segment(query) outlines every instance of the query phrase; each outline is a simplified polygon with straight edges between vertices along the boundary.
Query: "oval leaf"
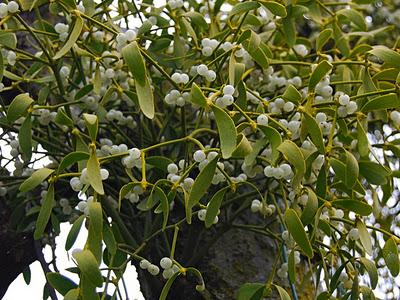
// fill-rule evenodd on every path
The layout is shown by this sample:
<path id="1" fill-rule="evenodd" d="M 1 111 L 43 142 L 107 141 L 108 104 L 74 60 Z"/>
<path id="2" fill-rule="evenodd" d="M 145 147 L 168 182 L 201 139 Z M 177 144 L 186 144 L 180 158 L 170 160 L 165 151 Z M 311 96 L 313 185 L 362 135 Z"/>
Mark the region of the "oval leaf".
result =
<path id="1" fill-rule="evenodd" d="M 369 233 L 365 224 L 359 219 L 357 220 L 356 221 L 356 226 L 359 232 L 360 240 L 362 245 L 366 252 L 370 255 L 372 255 L 372 245 L 370 233 Z"/>
<path id="2" fill-rule="evenodd" d="M 42 168 L 38 170 L 37 170 L 27 179 L 20 185 L 19 189 L 21 192 L 25 192 L 29 191 L 33 189 L 40 184 L 48 177 L 54 172 L 54 170 L 46 168 Z"/>
<path id="3" fill-rule="evenodd" d="M 47 281 L 51 284 L 51 286 L 55 288 L 60 294 L 64 296 L 65 295 L 71 290 L 77 288 L 77 286 L 73 281 L 59 273 L 53 272 L 46 274 Z"/>
<path id="4" fill-rule="evenodd" d="M 224 198 L 224 196 L 226 192 L 229 187 L 225 187 L 214 194 L 214 195 L 210 201 L 207 206 L 207 210 L 205 220 L 205 225 L 207 228 L 211 227 L 215 219 L 215 218 L 218 214 L 219 209 Z"/>
<path id="5" fill-rule="evenodd" d="M 396 93 L 390 93 L 388 94 L 376 97 L 366 103 L 361 109 L 362 112 L 371 112 L 369 111 L 388 109 L 396 108 L 400 107 L 400 100 Z"/>
<path id="6" fill-rule="evenodd" d="M 8 108 L 7 113 L 7 119 L 9 123 L 12 123 L 22 116 L 24 115 L 24 114 L 30 106 L 34 101 L 27 93 L 25 94 L 21 94 L 16 96 L 11 103 Z"/>
<path id="7" fill-rule="evenodd" d="M 103 195 L 104 191 L 102 181 L 100 170 L 100 165 L 95 153 L 94 151 L 90 156 L 90 157 L 87 163 L 87 173 L 89 181 L 90 184 L 93 188 L 98 194 Z"/>
<path id="8" fill-rule="evenodd" d="M 68 251 L 71 249 L 76 240 L 83 222 L 85 219 L 85 215 L 81 215 L 80 217 L 75 220 L 68 234 L 65 245 L 65 250 Z"/>
<path id="9" fill-rule="evenodd" d="M 217 124 L 221 147 L 222 156 L 225 160 L 231 156 L 236 147 L 236 141 L 237 133 L 234 122 L 228 114 L 224 110 L 217 106 L 213 105 L 212 108 L 215 118 Z"/>
<path id="10" fill-rule="evenodd" d="M 352 211 L 360 215 L 367 216 L 371 214 L 372 212 L 372 207 L 368 204 L 365 202 L 359 200 L 349 199 L 338 199 L 340 200 L 335 200 L 331 202 L 334 207 L 341 208 L 343 209 Z"/>
<path id="11" fill-rule="evenodd" d="M 70 34 L 68 39 L 64 45 L 56 54 L 53 59 L 56 60 L 62 57 L 63 56 L 74 46 L 80 35 L 84 24 L 83 19 L 79 16 L 77 16 L 75 22 L 74 26 Z"/>
<path id="12" fill-rule="evenodd" d="M 79 268 L 84 276 L 89 279 L 92 284 L 98 287 L 101 287 L 103 283 L 103 279 L 97 264 L 97 260 L 93 254 L 90 250 L 84 250 L 80 251 L 77 251 L 72 254 L 76 261 Z"/>
<path id="13" fill-rule="evenodd" d="M 42 237 L 43 234 L 45 230 L 47 224 L 50 218 L 54 202 L 54 186 L 55 185 L 51 184 L 50 185 L 45 198 L 41 206 L 41 207 L 38 218 L 36 222 L 36 225 L 34 233 L 34 239 L 36 240 Z"/>
<path id="14" fill-rule="evenodd" d="M 324 76 L 330 72 L 333 67 L 331 63 L 325 60 L 321 61 L 323 62 L 320 62 L 312 73 L 309 82 L 308 89 L 310 92 L 314 90 L 317 84 L 321 81 Z"/>
<path id="15" fill-rule="evenodd" d="M 286 140 L 277 148 L 294 167 L 295 169 L 295 175 L 293 179 L 293 186 L 296 187 L 300 184 L 306 170 L 305 158 L 304 158 L 303 154 L 297 145 L 291 141 L 287 140 Z"/>
<path id="16" fill-rule="evenodd" d="M 304 229 L 304 226 L 298 216 L 294 209 L 288 209 L 285 214 L 285 220 L 287 228 L 289 232 L 302 250 L 309 258 L 313 258 L 313 251 L 310 242 L 306 233 Z"/>

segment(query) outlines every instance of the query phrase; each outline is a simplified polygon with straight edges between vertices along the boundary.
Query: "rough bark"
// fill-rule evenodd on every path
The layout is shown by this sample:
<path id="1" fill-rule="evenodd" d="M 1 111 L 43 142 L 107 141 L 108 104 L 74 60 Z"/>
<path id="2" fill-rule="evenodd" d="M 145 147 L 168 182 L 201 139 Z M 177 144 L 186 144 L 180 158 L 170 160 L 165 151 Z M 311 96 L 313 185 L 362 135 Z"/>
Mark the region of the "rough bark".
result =
<path id="1" fill-rule="evenodd" d="M 208 299 L 222 300 L 229 299 L 234 299 L 238 290 L 243 283 L 250 282 L 265 282 L 270 274 L 277 250 L 275 243 L 268 237 L 250 232 L 237 229 L 221 230 L 214 230 L 206 231 L 204 237 L 199 236 L 204 232 L 204 224 L 200 223 L 186 227 L 179 235 L 180 239 L 177 249 L 176 258 L 186 266 L 193 266 L 201 271 L 205 282 L 207 291 L 202 294 L 196 291 L 195 287 L 198 282 L 196 278 L 190 275 L 178 277 L 172 286 L 168 298 L 172 300 L 187 299 L 193 300 Z M 159 280 L 161 276 L 155 277 L 137 267 L 139 280 L 144 297 L 148 300 L 158 299 L 166 280 Z M 205 244 L 206 245 L 215 234 L 220 234 L 213 245 L 198 260 L 194 259 Z M 147 257 L 151 257 L 154 263 L 158 263 L 159 257 L 154 253 L 148 253 Z M 273 295 L 270 299 L 275 299 Z"/>

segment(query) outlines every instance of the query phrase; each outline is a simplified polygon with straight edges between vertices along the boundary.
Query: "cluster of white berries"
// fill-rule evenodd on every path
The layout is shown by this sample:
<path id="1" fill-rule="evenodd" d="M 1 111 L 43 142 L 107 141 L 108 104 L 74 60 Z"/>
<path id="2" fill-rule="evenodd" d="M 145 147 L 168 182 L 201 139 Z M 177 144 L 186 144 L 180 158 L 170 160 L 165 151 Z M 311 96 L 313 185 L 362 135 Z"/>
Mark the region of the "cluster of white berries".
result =
<path id="1" fill-rule="evenodd" d="M 277 167 L 267 166 L 264 169 L 264 173 L 266 177 L 272 177 L 276 179 L 280 179 L 284 178 L 285 179 L 289 179 L 293 177 L 295 175 L 294 174 L 290 165 L 285 163 L 284 163 Z"/>
<path id="2" fill-rule="evenodd" d="M 59 40 L 63 42 L 65 42 L 68 37 L 69 27 L 69 25 L 64 23 L 57 23 L 54 28 L 55 30 L 59 35 Z"/>
<path id="3" fill-rule="evenodd" d="M 257 117 L 256 121 L 258 125 L 262 125 L 267 126 L 268 124 L 268 116 L 265 114 L 261 114 L 258 116 Z"/>
<path id="4" fill-rule="evenodd" d="M 268 205 L 264 203 L 257 199 L 253 199 L 250 208 L 253 213 L 257 213 L 257 212 L 265 216 L 270 216 L 274 213 L 276 209 L 274 205 L 270 204 Z"/>
<path id="5" fill-rule="evenodd" d="M 184 160 L 180 160 L 177 166 L 175 163 L 170 163 L 167 167 L 167 173 L 168 171 L 167 179 L 173 183 L 175 183 L 180 182 L 180 186 L 186 191 L 189 192 L 194 183 L 194 179 L 190 177 L 186 177 L 183 181 L 180 175 L 178 175 L 180 171 L 179 169 L 183 170 L 185 166 L 185 162 Z M 182 192 L 182 189 L 177 191 Z"/>
<path id="6" fill-rule="evenodd" d="M 158 275 L 160 270 L 159 267 L 151 263 L 148 260 L 144 259 L 140 261 L 139 265 L 141 269 L 146 270 L 152 275 L 154 276 Z"/>
<path id="7" fill-rule="evenodd" d="M 138 197 L 144 193 L 144 191 L 141 185 L 135 185 L 132 189 L 132 190 L 127 193 L 124 198 L 129 200 L 132 204 L 138 203 L 140 199 L 140 197 Z"/>
<path id="8" fill-rule="evenodd" d="M 82 212 L 86 215 L 89 215 L 89 204 L 94 201 L 94 197 L 93 196 L 89 196 L 86 200 L 82 200 L 78 202 L 77 207 L 78 210 Z"/>
<path id="9" fill-rule="evenodd" d="M 318 94 L 315 98 L 315 103 L 322 103 L 328 101 L 332 95 L 333 91 L 332 85 L 331 87 L 330 84 L 330 77 L 329 75 L 325 75 L 323 79 L 317 84 L 315 88 L 315 92 Z M 312 69 L 315 68 L 316 65 L 313 65 Z"/>
<path id="10" fill-rule="evenodd" d="M 180 73 L 176 72 L 172 74 L 171 78 L 175 83 L 180 84 L 185 84 L 189 82 L 189 76 L 185 73 Z"/>
<path id="11" fill-rule="evenodd" d="M 208 206 L 209 203 L 208 203 L 206 208 L 204 209 L 199 210 L 198 213 L 198 218 L 199 220 L 204 222 L 205 221 L 207 212 Z M 217 217 L 216 215 L 213 221 L 213 223 L 214 225 L 218 223 L 219 219 L 218 215 L 220 214 L 220 210 L 218 210 Z"/>
<path id="12" fill-rule="evenodd" d="M 327 121 L 327 115 L 323 112 L 318 112 L 315 117 L 315 119 L 322 131 L 323 135 L 328 135 L 330 132 L 332 124 Z"/>
<path id="13" fill-rule="evenodd" d="M 353 228 L 348 232 L 348 236 L 349 240 L 355 241 L 359 239 L 360 238 L 359 234 L 359 230 L 357 228 Z"/>
<path id="14" fill-rule="evenodd" d="M 7 64 L 11 66 L 13 66 L 15 65 L 17 56 L 15 52 L 10 50 L 2 49 L 1 48 L 2 55 L 5 59 Z M 5 88 L 4 87 L 4 84 L 1 84 L 1 89 Z"/>
<path id="15" fill-rule="evenodd" d="M 19 5 L 17 2 L 13 1 L 9 1 L 8 4 L 4 3 L 0 3 L 0 18 L 4 18 L 5 17 L 10 13 L 16 13 L 19 9 Z"/>
<path id="16" fill-rule="evenodd" d="M 73 190 L 77 192 L 80 192 L 82 189 L 84 185 L 89 184 L 89 179 L 87 171 L 87 168 L 84 168 L 81 173 L 81 176 L 79 177 L 72 177 L 70 180 L 70 185 Z M 109 175 L 109 171 L 106 169 L 100 169 L 100 171 L 101 179 L 104 180 L 108 179 Z"/>
<path id="17" fill-rule="evenodd" d="M 136 31 L 131 29 L 130 29 L 123 33 L 118 33 L 116 37 L 116 43 L 117 43 L 116 47 L 117 51 L 120 51 L 127 43 L 132 41 L 136 39 L 137 35 Z M 154 18 L 150 17 L 149 20 L 153 25 L 156 24 L 157 20 L 154 16 Z"/>
<path id="18" fill-rule="evenodd" d="M 285 100 L 281 98 L 277 98 L 273 101 L 270 101 L 268 105 L 269 112 L 275 114 L 280 114 L 283 112 L 281 111 L 288 112 L 292 112 L 295 107 L 294 103 L 290 102 L 291 101 L 285 102 Z"/>
<path id="19" fill-rule="evenodd" d="M 305 57 L 309 52 L 309 51 L 305 45 L 303 44 L 296 44 L 298 45 L 294 45 L 293 48 L 296 53 L 302 57 Z"/>
<path id="20" fill-rule="evenodd" d="M 112 121 L 117 121 L 119 125 L 125 125 L 129 127 L 130 128 L 135 128 L 137 124 L 135 120 L 134 120 L 132 116 L 129 116 L 125 117 L 121 111 L 113 109 L 111 109 L 107 112 L 106 116 L 107 120 Z M 97 106 L 98 102 L 94 96 L 90 96 L 85 100 L 84 101 L 86 105 L 95 101 L 95 102 Z"/>
<path id="21" fill-rule="evenodd" d="M 185 92 L 182 93 L 177 90 L 173 89 L 165 96 L 164 101 L 169 105 L 173 106 L 175 105 L 179 107 L 183 107 L 189 100 L 190 96 L 190 94 L 191 93 Z"/>
<path id="22" fill-rule="evenodd" d="M 202 54 L 207 57 L 211 56 L 216 48 L 217 48 L 219 44 L 218 40 L 214 39 L 205 38 L 201 40 L 202 50 Z"/>
<path id="23" fill-rule="evenodd" d="M 136 148 L 132 148 L 128 150 L 128 155 L 122 158 L 121 161 L 125 168 L 130 169 L 134 167 L 140 168 L 141 166 L 141 153 L 140 149 Z M 123 151 L 124 152 L 127 150 Z"/>
<path id="24" fill-rule="evenodd" d="M 216 105 L 223 108 L 228 106 L 232 105 L 234 101 L 234 97 L 233 96 L 235 92 L 235 88 L 231 85 L 226 85 L 223 89 L 223 96 L 216 99 Z"/>
<path id="25" fill-rule="evenodd" d="M 61 198 L 59 201 L 59 203 L 62 208 L 62 210 L 63 214 L 68 215 L 70 215 L 71 214 L 73 210 L 69 203 L 68 199 L 64 198 Z"/>
<path id="26" fill-rule="evenodd" d="M 16 139 L 12 139 L 14 140 L 11 140 L 9 145 L 11 146 L 10 155 L 15 158 L 19 156 L 20 153 L 19 148 L 19 141 Z"/>
<path id="27" fill-rule="evenodd" d="M 207 66 L 205 64 L 201 64 L 196 66 L 191 67 L 190 74 L 194 76 L 198 74 L 199 75 L 203 77 L 209 82 L 211 82 L 215 80 L 216 79 L 216 75 L 215 71 L 211 70 L 209 70 Z"/>
<path id="28" fill-rule="evenodd" d="M 170 258 L 166 257 L 163 257 L 160 261 L 160 265 L 163 270 L 162 275 L 165 278 L 163 279 L 168 279 L 174 275 L 175 273 L 179 271 L 179 267 L 175 264 L 173 262 Z"/>
<path id="29" fill-rule="evenodd" d="M 390 112 L 390 118 L 393 122 L 395 125 L 395 126 L 399 127 L 400 125 L 400 112 L 398 111 L 394 111 Z"/>
<path id="30" fill-rule="evenodd" d="M 339 118 L 340 117 L 345 117 L 348 115 L 350 115 L 356 112 L 358 107 L 357 108 L 357 103 L 354 101 L 350 101 L 350 99 L 349 95 L 339 92 L 338 91 L 335 95 L 338 99 L 338 101 L 340 105 L 337 110 Z"/>
<path id="31" fill-rule="evenodd" d="M 168 5 L 172 10 L 180 8 L 184 6 L 184 4 L 183 0 L 168 0 L 167 3 Z"/>
<path id="32" fill-rule="evenodd" d="M 57 113 L 58 112 L 50 112 L 50 110 L 46 109 L 39 109 L 38 111 L 39 117 L 38 115 L 38 120 L 41 125 L 47 125 L 51 122 L 55 120 Z"/>

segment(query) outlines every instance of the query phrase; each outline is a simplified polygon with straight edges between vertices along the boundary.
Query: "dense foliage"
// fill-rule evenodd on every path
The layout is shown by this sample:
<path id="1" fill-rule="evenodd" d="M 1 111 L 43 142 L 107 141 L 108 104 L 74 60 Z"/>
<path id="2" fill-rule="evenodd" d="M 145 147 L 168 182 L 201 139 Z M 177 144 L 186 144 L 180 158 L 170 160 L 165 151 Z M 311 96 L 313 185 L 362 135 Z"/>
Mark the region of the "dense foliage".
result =
<path id="1" fill-rule="evenodd" d="M 78 286 L 56 272 L 46 275 L 50 284 L 68 299 L 104 299 L 110 285 L 117 285 L 128 263 L 134 261 L 165 284 L 159 299 L 165 299 L 176 278 L 192 274 L 199 294 L 207 295 L 207 284 L 196 266 L 187 265 L 174 253 L 180 239 L 180 232 L 202 221 L 205 230 L 219 234 L 218 228 L 235 227 L 274 239 L 277 248 L 274 266 L 265 272 L 266 282 L 243 282 L 237 293 L 237 299 L 260 299 L 276 292 L 283 299 L 296 299 L 306 292 L 319 299 L 374 299 L 374 288 L 391 300 L 400 296 L 394 279 L 399 273 L 398 193 L 396 179 L 399 175 L 400 77 L 400 1 L 345 1 L 333 2 L 314 0 L 282 1 L 217 1 L 171 0 L 161 3 L 151 1 L 21 0 L 0 3 L 0 56 L 2 149 L 6 142 L 10 147 L 10 157 L 2 151 L 2 167 L 14 169 L 10 175 L 3 170 L 1 196 L 13 210 L 12 222 L 17 230 L 31 232 L 44 243 L 53 243 L 61 222 L 73 223 L 65 249 L 71 251 L 80 279 Z M 73 249 L 82 224 L 86 224 L 89 233 L 85 249 Z M 158 262 L 142 255 L 148 248 L 165 256 Z M 44 167 L 35 162 L 44 157 L 52 162 Z M 200 243 L 197 253 L 202 253 L 211 243 Z M 258 216 L 247 221 L 243 216 L 250 211 Z M 35 14 L 33 23 L 26 19 L 27 14 Z M 164 244 L 152 242 L 164 235 Z M 101 261 L 109 267 L 99 270 Z M 123 297 L 117 290 L 114 297 Z"/>

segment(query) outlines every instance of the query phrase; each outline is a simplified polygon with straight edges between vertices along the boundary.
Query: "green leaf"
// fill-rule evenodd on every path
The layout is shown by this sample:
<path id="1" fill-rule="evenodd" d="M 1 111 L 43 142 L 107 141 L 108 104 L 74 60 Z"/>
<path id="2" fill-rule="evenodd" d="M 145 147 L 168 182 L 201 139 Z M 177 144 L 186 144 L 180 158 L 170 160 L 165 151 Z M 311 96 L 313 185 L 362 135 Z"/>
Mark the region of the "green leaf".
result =
<path id="1" fill-rule="evenodd" d="M 102 257 L 102 244 L 103 234 L 102 236 L 103 228 L 103 221 L 102 208 L 100 202 L 92 202 L 88 204 L 89 212 L 89 223 L 87 243 L 87 247 L 93 254 L 96 258 L 99 265 L 100 265 Z"/>
<path id="2" fill-rule="evenodd" d="M 242 285 L 241 286 L 237 295 L 237 300 L 258 300 L 262 299 L 266 286 L 265 284 L 259 283 L 246 283 Z"/>
<path id="3" fill-rule="evenodd" d="M 65 112 L 64 108 L 59 108 L 57 112 L 56 119 L 55 117 L 55 122 L 60 125 L 64 125 L 69 127 L 73 127 L 74 126 L 74 122 L 73 121 Z"/>
<path id="4" fill-rule="evenodd" d="M 70 153 L 63 158 L 61 162 L 57 171 L 57 173 L 59 173 L 63 170 L 66 169 L 72 165 L 76 164 L 75 163 L 80 161 L 89 159 L 90 156 L 89 153 L 77 151 L 75 152 Z"/>
<path id="5" fill-rule="evenodd" d="M 233 7 L 229 13 L 229 17 L 231 17 L 237 14 L 241 14 L 258 8 L 261 5 L 257 2 L 253 1 L 246 1 L 237 4 Z"/>
<path id="6" fill-rule="evenodd" d="M 87 129 L 88 129 L 89 135 L 91 138 L 92 142 L 96 141 L 98 129 L 98 119 L 96 115 L 84 113 L 83 115 Z"/>
<path id="7" fill-rule="evenodd" d="M 37 240 L 42 237 L 51 214 L 54 202 L 54 185 L 50 184 L 45 198 L 41 206 L 38 218 L 37 217 L 36 225 L 34 233 L 34 239 Z"/>
<path id="8" fill-rule="evenodd" d="M 224 196 L 226 192 L 229 187 L 225 187 L 220 190 L 216 193 L 214 195 L 210 201 L 207 206 L 207 210 L 205 220 L 205 224 L 206 228 L 207 228 L 211 227 L 214 221 L 216 216 L 218 215 L 219 209 L 224 198 Z"/>
<path id="9" fill-rule="evenodd" d="M 208 25 L 203 15 L 197 12 L 193 11 L 190 11 L 183 14 L 183 16 L 191 18 L 191 22 L 203 30 L 207 30 L 208 29 Z"/>
<path id="10" fill-rule="evenodd" d="M 136 41 L 133 42 L 122 48 L 122 54 L 124 59 L 128 66 L 129 71 L 131 71 L 136 82 L 143 86 L 146 84 L 147 79 L 145 61 L 140 51 L 140 49 Z"/>
<path id="11" fill-rule="evenodd" d="M 294 258 L 295 251 L 293 250 L 291 250 L 288 259 L 288 276 L 291 283 L 295 283 L 295 270 L 296 272 L 295 265 L 295 256 Z"/>
<path id="12" fill-rule="evenodd" d="M 361 157 L 366 157 L 369 153 L 369 142 L 365 131 L 360 121 L 358 119 L 357 121 L 357 141 L 358 139 L 357 145 L 357 149 Z"/>
<path id="13" fill-rule="evenodd" d="M 218 129 L 220 144 L 222 155 L 224 159 L 230 158 L 232 154 L 236 147 L 236 141 L 237 133 L 234 122 L 228 114 L 221 108 L 217 106 L 213 105 L 212 108 L 214 114 Z"/>
<path id="14" fill-rule="evenodd" d="M 103 225 L 103 239 L 108 251 L 111 255 L 115 255 L 117 251 L 117 243 L 114 235 L 112 230 L 107 222 L 104 222 Z"/>
<path id="15" fill-rule="evenodd" d="M 346 160 L 345 163 L 346 168 L 345 169 L 345 184 L 348 188 L 352 188 L 355 184 L 358 178 L 359 172 L 359 168 L 357 159 L 355 158 L 353 154 L 348 151 L 345 151 Z"/>
<path id="16" fill-rule="evenodd" d="M 258 1 L 273 14 L 280 17 L 284 18 L 287 16 L 287 12 L 285 6 L 277 2 L 273 1 L 268 1 L 260 0 L 262 1 Z"/>
<path id="17" fill-rule="evenodd" d="M 46 168 L 42 168 L 38 170 L 37 170 L 27 179 L 20 185 L 19 190 L 22 192 L 27 192 L 33 189 L 43 182 L 46 178 L 50 176 L 54 171 L 54 170 Z"/>
<path id="18" fill-rule="evenodd" d="M 81 215 L 80 217 L 75 220 L 68 234 L 65 245 L 65 250 L 68 251 L 71 249 L 75 242 L 77 238 L 82 225 L 84 220 L 85 220 L 85 215 Z"/>
<path id="19" fill-rule="evenodd" d="M 385 243 L 385 244 L 382 250 L 382 255 L 389 270 L 392 275 L 392 276 L 396 277 L 399 273 L 400 265 L 398 252 L 398 248 L 395 240 L 394 237 L 390 237 Z"/>
<path id="20" fill-rule="evenodd" d="M 53 272 L 51 272 L 46 274 L 47 281 L 51 284 L 51 286 L 57 290 L 60 294 L 64 296 L 65 295 L 71 290 L 77 288 L 77 286 L 73 281 L 59 273 Z"/>
<path id="21" fill-rule="evenodd" d="M 363 15 L 359 12 L 353 9 L 349 9 L 345 8 L 346 9 L 342 9 L 336 12 L 337 15 L 341 15 L 346 17 L 349 21 L 353 23 L 362 31 L 367 31 L 367 26 Z"/>
<path id="22" fill-rule="evenodd" d="M 64 300 L 78 300 L 79 295 L 80 291 L 80 289 L 78 288 L 74 289 L 72 289 L 68 291 L 68 293 L 64 296 Z"/>
<path id="23" fill-rule="evenodd" d="M 76 261 L 79 268 L 84 276 L 94 285 L 98 287 L 101 287 L 103 283 L 103 279 L 98 266 L 96 258 L 90 250 L 83 250 L 81 251 L 77 251 L 72 254 Z"/>
<path id="24" fill-rule="evenodd" d="M 324 46 L 332 36 L 333 34 L 333 30 L 329 28 L 326 29 L 320 32 L 316 40 L 316 49 L 317 51 L 321 51 Z"/>
<path id="25" fill-rule="evenodd" d="M 15 34 L 11 32 L 3 31 L 1 32 L 0 33 L 0 45 L 2 45 L 6 47 L 11 49 L 15 49 L 17 44 L 17 39 Z"/>
<path id="26" fill-rule="evenodd" d="M 28 114 L 21 126 L 19 130 L 18 138 L 19 142 L 19 145 L 22 152 L 22 155 L 24 162 L 29 162 L 32 156 L 32 133 L 31 131 L 32 127 L 31 114 Z"/>
<path id="27" fill-rule="evenodd" d="M 151 157 L 146 157 L 146 164 L 148 164 L 153 166 L 156 168 L 165 172 L 167 172 L 167 168 L 169 164 L 173 163 L 173 161 L 169 158 L 162 156 L 149 156 Z"/>
<path id="28" fill-rule="evenodd" d="M 31 280 L 31 270 L 29 266 L 25 268 L 22 273 L 24 280 L 24 282 L 28 285 L 30 284 Z"/>
<path id="29" fill-rule="evenodd" d="M 301 215 L 301 219 L 302 223 L 306 225 L 312 223 L 318 209 L 318 200 L 317 196 L 313 190 L 311 188 L 307 187 L 308 196 L 308 200 L 306 205 Z"/>
<path id="30" fill-rule="evenodd" d="M 317 148 L 320 153 L 323 154 L 325 153 L 325 146 L 321 129 L 314 118 L 306 112 L 302 112 L 305 120 L 304 124 L 306 125 L 306 129 L 312 141 Z"/>
<path id="31" fill-rule="evenodd" d="M 97 64 L 96 66 L 94 79 L 93 80 L 93 91 L 98 95 L 100 95 L 102 84 L 101 74 L 100 69 L 100 64 Z"/>
<path id="32" fill-rule="evenodd" d="M 372 255 L 372 245 L 370 233 L 369 233 L 365 224 L 359 219 L 357 219 L 356 222 L 356 228 L 358 229 L 361 243 L 366 252 L 370 255 Z"/>
<path id="33" fill-rule="evenodd" d="M 293 187 L 297 187 L 301 182 L 306 170 L 305 158 L 304 158 L 303 154 L 299 148 L 296 144 L 289 140 L 285 140 L 277 149 L 285 156 L 286 160 L 290 162 L 294 167 L 295 171 L 295 175 L 293 179 Z"/>
<path id="34" fill-rule="evenodd" d="M 212 181 L 216 168 L 218 160 L 218 155 L 204 167 L 196 178 L 194 182 L 190 192 L 187 206 L 190 209 L 196 205 L 207 191 Z"/>
<path id="35" fill-rule="evenodd" d="M 282 27 L 285 39 L 285 41 L 289 47 L 293 47 L 295 44 L 296 40 L 296 36 L 295 19 L 291 17 L 288 16 L 282 20 Z"/>
<path id="36" fill-rule="evenodd" d="M 170 289 L 173 283 L 177 277 L 181 274 L 180 272 L 176 272 L 175 274 L 168 279 L 163 288 L 160 295 L 159 300 L 166 300 Z"/>
<path id="37" fill-rule="evenodd" d="M 323 79 L 323 77 L 329 73 L 333 67 L 333 65 L 329 62 L 327 60 L 323 60 L 323 61 L 319 63 L 312 73 L 310 78 L 308 88 L 309 92 L 313 91 L 318 83 Z"/>
<path id="38" fill-rule="evenodd" d="M 4 69 L 4 62 L 2 53 L 0 53 L 0 81 L 1 83 L 3 79 Z"/>
<path id="39" fill-rule="evenodd" d="M 282 143 L 282 138 L 279 132 L 274 128 L 270 126 L 268 126 L 258 125 L 257 127 L 264 133 L 270 144 L 272 152 L 272 158 L 271 160 L 272 164 L 275 164 L 279 157 L 279 153 L 278 148 Z"/>
<path id="40" fill-rule="evenodd" d="M 377 285 L 378 281 L 378 272 L 374 262 L 364 257 L 360 257 L 360 262 L 363 264 L 369 275 L 371 285 L 372 289 L 375 289 Z"/>
<path id="41" fill-rule="evenodd" d="M 298 90 L 291 84 L 289 84 L 286 89 L 282 97 L 284 100 L 289 101 L 295 103 L 300 103 L 302 99 L 302 96 Z"/>
<path id="42" fill-rule="evenodd" d="M 369 51 L 369 53 L 376 56 L 387 64 L 387 66 L 391 66 L 396 68 L 399 69 L 400 67 L 400 53 L 388 48 L 385 46 L 380 45 L 378 46 L 373 46 L 373 49 Z"/>
<path id="43" fill-rule="evenodd" d="M 25 113 L 34 101 L 29 95 L 30 94 L 26 93 L 24 94 L 20 94 L 15 97 L 9 106 L 7 112 L 7 119 L 9 123 L 12 123 L 25 114 Z"/>
<path id="44" fill-rule="evenodd" d="M 295 210 L 291 209 L 288 209 L 285 213 L 285 222 L 288 230 L 296 242 L 302 250 L 309 258 L 313 258 L 313 251 L 310 242 L 306 233 L 304 229 L 304 226 L 298 216 Z"/>
<path id="45" fill-rule="evenodd" d="M 400 100 L 396 93 L 390 93 L 388 94 L 376 97 L 367 102 L 361 109 L 362 112 L 371 112 L 369 111 L 388 109 L 396 108 L 400 107 Z"/>
<path id="46" fill-rule="evenodd" d="M 360 200 L 348 199 L 339 199 L 331 202 L 334 207 L 352 211 L 360 215 L 367 216 L 371 214 L 372 212 L 372 207 L 368 204 L 367 203 Z"/>
<path id="47" fill-rule="evenodd" d="M 235 158 L 242 158 L 251 153 L 252 151 L 252 147 L 250 143 L 244 134 L 240 133 L 237 138 L 237 145 L 235 149 L 232 154 L 232 157 Z"/>
<path id="48" fill-rule="evenodd" d="M 199 106 L 205 108 L 207 107 L 207 99 L 202 91 L 196 83 L 193 83 L 192 86 L 190 96 L 191 102 L 198 105 Z"/>
<path id="49" fill-rule="evenodd" d="M 281 300 L 291 300 L 290 296 L 289 295 L 286 290 L 279 286 L 274 284 L 274 286 L 277 290 Z"/>
<path id="50" fill-rule="evenodd" d="M 386 168 L 379 164 L 371 161 L 359 161 L 359 165 L 360 173 L 370 184 L 379 185 L 385 185 L 387 182 L 387 177 L 391 174 Z"/>
<path id="51" fill-rule="evenodd" d="M 163 219 L 162 230 L 165 230 L 166 227 L 168 222 L 169 212 L 170 208 L 168 199 L 163 190 L 157 186 L 155 185 L 152 192 L 154 192 L 160 201 L 162 213 L 163 213 Z"/>
<path id="52" fill-rule="evenodd" d="M 152 89 L 148 79 L 146 76 L 146 81 L 144 85 L 143 86 L 138 83 L 135 84 L 137 94 L 140 108 L 145 116 L 150 119 L 153 119 L 155 114 L 154 109 L 154 98 Z"/>
<path id="53" fill-rule="evenodd" d="M 75 22 L 74 26 L 68 38 L 68 39 L 64 45 L 56 54 L 53 59 L 57 60 L 62 57 L 74 46 L 80 35 L 84 24 L 83 19 L 79 16 L 77 16 Z"/>
<path id="54" fill-rule="evenodd" d="M 100 165 L 98 160 L 96 156 L 96 152 L 94 151 L 93 151 L 90 156 L 88 161 L 87 162 L 87 173 L 89 181 L 90 184 L 97 193 L 101 195 L 104 195 L 104 191 L 102 181 L 100 170 Z"/>

